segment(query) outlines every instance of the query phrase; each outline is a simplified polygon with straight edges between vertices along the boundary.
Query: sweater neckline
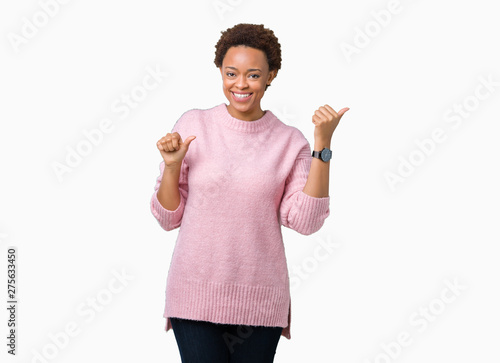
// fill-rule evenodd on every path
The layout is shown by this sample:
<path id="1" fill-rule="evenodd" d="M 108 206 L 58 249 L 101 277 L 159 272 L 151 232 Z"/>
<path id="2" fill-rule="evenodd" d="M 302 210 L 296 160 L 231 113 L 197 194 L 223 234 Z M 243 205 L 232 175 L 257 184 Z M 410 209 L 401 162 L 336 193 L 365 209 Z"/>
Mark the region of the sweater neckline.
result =
<path id="1" fill-rule="evenodd" d="M 265 114 L 260 118 L 256 120 L 250 121 L 241 120 L 232 116 L 229 112 L 225 103 L 221 103 L 215 110 L 218 117 L 224 125 L 234 130 L 250 133 L 253 132 L 258 132 L 267 129 L 271 124 L 275 118 L 275 115 L 269 110 L 265 110 Z"/>

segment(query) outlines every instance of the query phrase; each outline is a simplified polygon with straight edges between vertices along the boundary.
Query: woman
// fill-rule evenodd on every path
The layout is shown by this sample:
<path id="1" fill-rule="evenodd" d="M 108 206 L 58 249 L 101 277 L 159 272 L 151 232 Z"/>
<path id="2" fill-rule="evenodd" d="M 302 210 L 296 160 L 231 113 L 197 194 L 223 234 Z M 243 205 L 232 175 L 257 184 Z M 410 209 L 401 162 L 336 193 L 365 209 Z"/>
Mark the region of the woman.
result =
<path id="1" fill-rule="evenodd" d="M 308 141 L 297 128 L 284 124 L 270 110 L 262 111 L 260 102 L 281 66 L 280 44 L 272 31 L 262 25 L 239 24 L 223 32 L 216 46 L 215 63 L 221 72 L 224 94 L 229 101 L 209 109 L 192 109 L 183 114 L 170 132 L 156 143 L 163 159 L 151 201 L 151 209 L 162 228 L 168 231 L 180 227 L 168 274 L 165 305 L 166 331 L 173 329 L 183 362 L 273 362 L 280 335 L 290 338 L 291 307 L 288 272 L 281 230 L 281 224 L 306 236 L 318 231 L 329 214 L 329 165 L 331 137 L 342 116 L 349 108 L 336 111 L 327 105 L 318 109 L 313 116 L 315 142 L 313 156 Z"/>

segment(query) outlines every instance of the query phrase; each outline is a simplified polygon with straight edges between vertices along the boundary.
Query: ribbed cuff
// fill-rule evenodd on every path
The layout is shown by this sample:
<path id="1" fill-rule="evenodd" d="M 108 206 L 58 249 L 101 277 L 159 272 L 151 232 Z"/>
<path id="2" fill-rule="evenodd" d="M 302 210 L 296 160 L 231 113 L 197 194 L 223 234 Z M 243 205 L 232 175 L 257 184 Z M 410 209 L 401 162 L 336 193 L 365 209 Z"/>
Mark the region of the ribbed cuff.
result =
<path id="1" fill-rule="evenodd" d="M 180 203 L 176 210 L 172 211 L 167 209 L 162 206 L 158 199 L 157 195 L 158 191 L 155 191 L 151 199 L 151 210 L 154 216 L 158 221 L 161 226 L 166 230 L 171 230 L 177 227 L 181 222 L 185 204 L 185 201 L 181 193 L 180 198 Z"/>
<path id="2" fill-rule="evenodd" d="M 295 228 L 299 233 L 309 235 L 319 230 L 323 224 L 325 219 L 329 216 L 330 212 L 329 206 L 330 202 L 330 196 L 324 197 L 314 197 L 305 193 L 301 190 L 297 195 L 298 208 L 296 210 L 300 211 L 300 215 L 295 222 Z"/>

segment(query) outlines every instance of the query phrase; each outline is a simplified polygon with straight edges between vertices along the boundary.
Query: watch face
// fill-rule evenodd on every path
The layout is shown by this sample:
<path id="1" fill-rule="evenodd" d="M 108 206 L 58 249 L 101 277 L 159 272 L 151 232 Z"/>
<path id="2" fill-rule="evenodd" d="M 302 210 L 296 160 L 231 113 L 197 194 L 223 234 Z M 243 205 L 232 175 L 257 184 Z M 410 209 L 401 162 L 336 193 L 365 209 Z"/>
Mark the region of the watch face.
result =
<path id="1" fill-rule="evenodd" d="M 321 157 L 323 161 L 329 161 L 331 158 L 332 153 L 330 149 L 324 148 L 321 153 Z"/>

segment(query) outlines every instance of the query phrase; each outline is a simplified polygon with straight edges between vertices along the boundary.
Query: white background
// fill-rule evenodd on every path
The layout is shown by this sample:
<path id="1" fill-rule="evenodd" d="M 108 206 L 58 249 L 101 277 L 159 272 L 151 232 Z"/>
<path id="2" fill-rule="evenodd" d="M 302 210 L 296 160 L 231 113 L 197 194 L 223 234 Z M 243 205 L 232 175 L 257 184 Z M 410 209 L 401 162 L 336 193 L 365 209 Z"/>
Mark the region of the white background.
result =
<path id="1" fill-rule="evenodd" d="M 306 237 L 283 227 L 290 276 L 297 278 L 292 266 L 306 271 L 292 292 L 292 339 L 281 338 L 274 362 L 491 362 L 500 360 L 498 348 L 500 315 L 498 227 L 500 198 L 498 191 L 500 64 L 498 12 L 493 1 L 402 1 L 381 26 L 392 1 L 263 1 L 259 0 L 183 1 L 69 1 L 44 18 L 43 1 L 2 2 L 0 6 L 1 33 L 0 226 L 2 306 L 6 306 L 7 246 L 18 248 L 18 354 L 11 362 L 38 362 L 34 354 L 49 353 L 46 362 L 181 362 L 172 330 L 165 334 L 163 312 L 166 277 L 178 230 L 164 232 L 152 215 L 149 204 L 161 159 L 155 142 L 170 130 L 182 113 L 193 108 L 210 108 L 225 101 L 220 74 L 213 62 L 219 32 L 241 22 L 263 24 L 274 31 L 282 47 L 282 68 L 262 101 L 262 108 L 272 110 L 283 121 L 300 129 L 313 144 L 313 111 L 326 103 L 337 110 L 350 106 L 333 135 L 330 191 L 332 212 L 319 232 Z M 107 117 L 115 127 L 59 181 L 52 165 L 64 162 L 69 150 L 86 139 L 82 131 L 94 129 Z M 125 117 L 112 109 L 112 104 L 141 85 L 148 66 L 169 74 Z M 79 328 L 54 354 L 51 338 L 72 323 Z M 119 292 L 106 295 L 107 285 L 114 282 L 113 271 L 133 277 Z M 2 362 L 6 356 L 7 310 L 1 308 Z M 435 132 L 443 133 L 425 155 L 414 140 L 430 139 Z M 315 252 L 326 243 L 336 247 L 320 261 Z M 407 172 L 392 188 L 386 174 L 399 175 L 405 162 Z M 98 311 L 87 305 L 90 298 L 107 298 Z M 406 332 L 408 344 L 398 349 L 397 337 Z M 28 39 L 26 21 L 39 24 Z M 494 82 L 490 92 L 481 85 L 480 78 Z M 461 286 L 454 295 L 444 281 Z M 467 116 L 454 112 L 454 106 L 466 110 Z M 342 48 L 357 49 L 349 56 Z M 382 346 L 391 346 L 392 357 Z M 422 308 L 430 310 L 424 319 Z"/>

